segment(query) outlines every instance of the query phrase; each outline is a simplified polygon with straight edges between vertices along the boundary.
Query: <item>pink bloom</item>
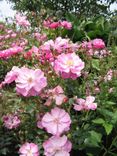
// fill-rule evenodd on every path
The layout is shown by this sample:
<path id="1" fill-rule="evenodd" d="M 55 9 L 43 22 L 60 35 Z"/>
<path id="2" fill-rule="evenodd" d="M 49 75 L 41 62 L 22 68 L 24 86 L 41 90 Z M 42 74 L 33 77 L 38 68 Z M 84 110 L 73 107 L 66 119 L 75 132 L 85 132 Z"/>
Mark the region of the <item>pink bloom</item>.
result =
<path id="1" fill-rule="evenodd" d="M 14 114 L 13 115 L 11 114 L 9 115 L 4 115 L 3 118 L 4 126 L 8 129 L 13 129 L 17 128 L 20 124 L 21 121 L 20 120 L 18 116 Z"/>
<path id="2" fill-rule="evenodd" d="M 97 107 L 97 103 L 94 103 L 95 99 L 95 97 L 91 96 L 87 96 L 86 99 L 87 100 L 85 100 L 81 98 L 77 99 L 76 102 L 78 104 L 74 104 L 74 108 L 76 111 L 87 110 L 95 110 Z"/>
<path id="3" fill-rule="evenodd" d="M 97 49 L 101 49 L 105 48 L 105 44 L 103 40 L 101 39 L 94 39 L 92 42 L 94 48 Z"/>
<path id="4" fill-rule="evenodd" d="M 41 42 L 46 40 L 47 39 L 47 35 L 45 34 L 41 34 L 37 32 L 33 34 L 35 35 L 34 36 L 38 41 L 42 41 Z"/>
<path id="5" fill-rule="evenodd" d="M 111 93 L 114 91 L 114 88 L 109 88 L 108 92 Z"/>
<path id="6" fill-rule="evenodd" d="M 5 77 L 4 82 L 5 84 L 9 84 L 16 80 L 17 77 L 20 70 L 21 69 L 15 66 L 13 66 L 12 70 L 10 72 L 9 71 Z"/>
<path id="7" fill-rule="evenodd" d="M 57 136 L 60 136 L 63 132 L 68 131 L 70 127 L 71 121 L 69 114 L 63 109 L 61 109 L 57 107 L 53 109 L 52 109 L 50 113 L 47 113 L 43 116 L 42 121 L 42 125 L 45 129 L 46 127 L 47 132 Z"/>
<path id="8" fill-rule="evenodd" d="M 16 17 L 16 22 L 21 26 L 27 27 L 31 25 L 30 24 L 29 21 L 28 21 L 26 16 L 22 16 L 21 14 L 16 14 L 15 19 Z"/>
<path id="9" fill-rule="evenodd" d="M 63 28 L 64 26 L 64 28 L 69 30 L 73 27 L 72 26 L 71 22 L 65 21 L 61 21 L 60 23 Z"/>
<path id="10" fill-rule="evenodd" d="M 54 22 L 50 24 L 49 27 L 49 28 L 54 29 L 58 28 L 60 25 L 60 23 L 58 22 Z"/>
<path id="11" fill-rule="evenodd" d="M 45 156 L 70 156 L 69 152 L 71 151 L 72 145 L 70 141 L 69 141 L 65 135 L 61 137 L 54 136 L 50 138 L 46 141 L 43 143 L 44 153 Z"/>
<path id="12" fill-rule="evenodd" d="M 49 28 L 50 23 L 51 25 L 51 20 L 49 18 L 48 20 L 44 20 L 43 25 L 44 27 L 48 27 Z"/>
<path id="13" fill-rule="evenodd" d="M 13 38 L 14 38 L 18 35 L 16 33 L 12 33 L 11 36 Z"/>
<path id="14" fill-rule="evenodd" d="M 54 64 L 54 69 L 57 74 L 59 74 L 64 78 L 68 78 L 75 79 L 81 76 L 81 71 L 84 67 L 84 62 L 78 57 L 80 56 L 78 56 L 74 53 L 70 53 L 66 54 L 62 53 L 64 54 L 59 55 L 55 61 Z"/>
<path id="15" fill-rule="evenodd" d="M 69 39 L 64 39 L 60 37 L 57 37 L 53 45 L 52 46 L 53 50 L 55 50 L 59 53 L 64 52 L 62 51 L 66 51 L 64 50 L 69 47 Z"/>
<path id="16" fill-rule="evenodd" d="M 21 146 L 19 150 L 20 156 L 39 156 L 40 155 L 39 152 L 38 145 L 37 145 L 33 143 L 29 143 L 27 142 Z"/>
<path id="17" fill-rule="evenodd" d="M 23 51 L 23 48 L 19 46 L 14 46 L 14 47 L 4 50 L 0 51 L 0 58 L 5 59 L 6 59 L 12 56 L 13 55 L 15 55 Z"/>
<path id="18" fill-rule="evenodd" d="M 56 41 L 50 40 L 44 43 L 43 47 L 42 45 L 43 50 L 47 50 L 52 51 L 50 50 L 57 51 L 58 53 L 62 53 L 60 52 L 65 51 L 66 47 L 67 49 L 69 45 L 69 39 L 63 39 L 60 37 L 58 37 L 54 40 Z"/>
<path id="19" fill-rule="evenodd" d="M 39 69 L 33 70 L 28 68 L 22 67 L 20 70 L 19 74 L 16 80 L 15 79 L 16 85 L 16 89 L 18 93 L 24 96 L 35 96 L 39 94 L 43 88 L 45 88 L 47 84 L 47 80 L 45 76 L 44 78 L 44 73 Z"/>
<path id="20" fill-rule="evenodd" d="M 64 94 L 64 92 L 62 88 L 60 87 L 62 86 L 57 86 L 53 89 L 48 90 L 48 92 L 47 92 L 49 97 L 45 104 L 45 105 L 50 106 L 53 100 L 55 100 L 56 105 L 61 105 L 67 98 Z"/>

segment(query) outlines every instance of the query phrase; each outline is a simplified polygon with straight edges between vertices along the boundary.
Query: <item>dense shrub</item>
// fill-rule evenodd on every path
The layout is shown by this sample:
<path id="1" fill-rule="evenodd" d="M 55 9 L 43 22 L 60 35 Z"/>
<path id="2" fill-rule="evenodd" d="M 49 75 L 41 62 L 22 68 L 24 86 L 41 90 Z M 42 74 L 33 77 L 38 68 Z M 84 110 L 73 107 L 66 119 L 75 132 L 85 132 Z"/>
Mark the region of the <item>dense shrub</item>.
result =
<path id="1" fill-rule="evenodd" d="M 0 114 L 1 118 L 0 123 L 0 155 L 21 155 L 36 156 L 40 155 L 57 156 L 77 155 L 97 156 L 101 155 L 106 156 L 112 156 L 117 154 L 117 134 L 116 130 L 117 126 L 117 72 L 116 65 L 117 55 L 116 39 L 108 44 L 109 33 L 110 29 L 103 32 L 102 26 L 101 24 L 94 26 L 92 21 L 77 26 L 77 19 L 71 23 L 67 21 L 58 21 L 54 22 L 50 19 L 43 22 L 43 24 L 38 27 L 32 29 L 26 17 L 19 14 L 13 24 L 11 25 L 0 24 L 0 77 L 1 84 L 0 85 Z M 78 35 L 81 31 L 82 37 Z M 96 35 L 97 28 L 100 28 Z M 72 36 L 68 36 L 71 32 Z M 77 33 L 77 28 L 80 28 Z M 92 31 L 92 37 L 90 31 Z"/>

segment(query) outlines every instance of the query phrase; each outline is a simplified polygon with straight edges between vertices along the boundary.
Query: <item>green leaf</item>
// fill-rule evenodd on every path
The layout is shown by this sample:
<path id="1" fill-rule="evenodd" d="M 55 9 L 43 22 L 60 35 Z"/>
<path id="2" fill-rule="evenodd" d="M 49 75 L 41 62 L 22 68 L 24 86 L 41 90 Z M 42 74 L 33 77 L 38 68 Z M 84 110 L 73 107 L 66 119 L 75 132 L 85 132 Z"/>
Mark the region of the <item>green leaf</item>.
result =
<path id="1" fill-rule="evenodd" d="M 99 60 L 97 59 L 93 59 L 92 62 L 92 67 L 97 70 L 99 71 L 100 69 L 99 65 L 100 66 L 99 64 Z"/>
<path id="2" fill-rule="evenodd" d="M 101 118 L 99 118 L 94 120 L 91 122 L 98 124 L 102 124 L 106 122 Z"/>
<path id="3" fill-rule="evenodd" d="M 87 145 L 89 147 L 99 147 L 99 143 L 101 142 L 102 135 L 101 134 L 94 131 L 90 131 L 89 133 L 90 135 L 86 138 L 84 142 L 86 146 Z"/>
<path id="4" fill-rule="evenodd" d="M 103 125 L 103 127 L 104 127 L 107 134 L 108 136 L 110 134 L 113 128 L 113 125 L 111 124 L 109 124 L 105 122 Z"/>

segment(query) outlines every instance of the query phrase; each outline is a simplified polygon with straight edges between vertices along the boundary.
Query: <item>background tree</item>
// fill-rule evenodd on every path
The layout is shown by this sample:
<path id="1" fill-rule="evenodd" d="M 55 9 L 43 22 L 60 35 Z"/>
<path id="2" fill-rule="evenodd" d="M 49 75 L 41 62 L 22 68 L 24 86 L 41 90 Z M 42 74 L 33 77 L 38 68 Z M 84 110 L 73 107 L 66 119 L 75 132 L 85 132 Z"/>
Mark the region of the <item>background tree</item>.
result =
<path id="1" fill-rule="evenodd" d="M 60 15 L 58 16 L 64 17 L 64 15 L 68 12 L 74 13 L 78 15 L 79 16 L 85 16 L 89 17 L 93 15 L 94 16 L 98 14 L 108 14 L 110 10 L 109 9 L 110 5 L 116 2 L 117 2 L 117 0 L 104 0 L 106 1 L 100 0 L 29 0 L 8 0 L 15 4 L 14 9 L 21 11 L 31 11 L 37 14 L 43 9 L 47 11 L 48 13 L 48 11 L 57 16 Z"/>

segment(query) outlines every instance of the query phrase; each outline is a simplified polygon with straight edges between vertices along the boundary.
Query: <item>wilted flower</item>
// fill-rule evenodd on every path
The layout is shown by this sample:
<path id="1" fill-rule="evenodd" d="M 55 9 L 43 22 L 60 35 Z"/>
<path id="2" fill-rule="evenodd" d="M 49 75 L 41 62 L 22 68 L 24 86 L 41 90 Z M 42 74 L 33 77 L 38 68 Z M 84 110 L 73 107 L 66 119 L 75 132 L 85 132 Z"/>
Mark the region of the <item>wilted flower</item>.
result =
<path id="1" fill-rule="evenodd" d="M 61 109 L 57 107 L 53 109 L 52 109 L 50 113 L 47 113 L 43 116 L 42 121 L 42 125 L 47 131 L 47 132 L 57 136 L 60 136 L 63 132 L 68 131 L 70 127 L 71 121 L 69 114 L 63 109 Z"/>
<path id="2" fill-rule="evenodd" d="M 57 86 L 53 89 L 49 89 L 46 94 L 48 95 L 48 98 L 45 104 L 45 105 L 50 106 L 54 99 L 56 105 L 61 105 L 67 98 L 64 94 L 64 92 L 62 88 L 60 87 L 62 86 Z"/>
<path id="3" fill-rule="evenodd" d="M 97 107 L 97 103 L 94 103 L 95 99 L 95 97 L 91 96 L 87 96 L 86 99 L 87 100 L 85 100 L 81 98 L 76 99 L 76 103 L 74 104 L 74 108 L 76 111 L 89 110 L 95 110 Z"/>
<path id="4" fill-rule="evenodd" d="M 61 137 L 54 136 L 50 138 L 46 141 L 43 143 L 44 153 L 45 156 L 70 156 L 69 152 L 71 151 L 72 145 L 70 141 L 69 141 L 65 135 Z"/>
<path id="5" fill-rule="evenodd" d="M 20 124 L 21 121 L 20 121 L 19 117 L 15 114 L 12 114 L 8 115 L 4 115 L 3 118 L 4 126 L 8 129 L 13 129 L 17 128 Z"/>

